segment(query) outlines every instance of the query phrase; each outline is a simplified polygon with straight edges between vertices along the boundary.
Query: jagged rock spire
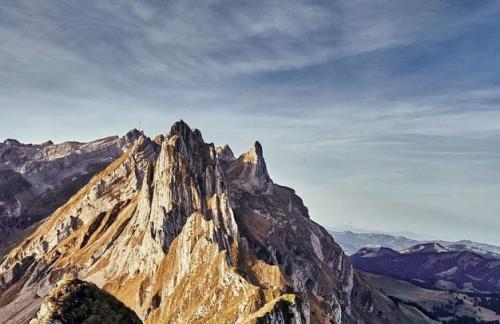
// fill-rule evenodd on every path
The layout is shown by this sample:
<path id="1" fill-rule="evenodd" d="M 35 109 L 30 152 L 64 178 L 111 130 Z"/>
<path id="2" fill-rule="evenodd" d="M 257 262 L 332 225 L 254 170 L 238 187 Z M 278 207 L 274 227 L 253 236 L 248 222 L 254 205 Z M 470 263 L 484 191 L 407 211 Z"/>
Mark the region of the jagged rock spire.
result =
<path id="1" fill-rule="evenodd" d="M 126 133 L 125 138 L 131 143 L 135 142 L 140 136 L 144 135 L 144 132 L 139 130 L 135 128 L 133 128 Z"/>
<path id="2" fill-rule="evenodd" d="M 18 146 L 22 144 L 17 140 L 15 139 L 9 139 L 11 138 L 4 140 L 3 144 L 4 143 L 5 145 L 14 146 Z"/>
<path id="3" fill-rule="evenodd" d="M 266 164 L 264 159 L 262 146 L 259 141 L 256 141 L 251 149 L 245 154 L 244 161 L 250 163 L 254 166 L 255 170 L 255 176 L 260 178 L 266 182 L 271 180 L 268 173 Z"/>
<path id="4" fill-rule="evenodd" d="M 198 144 L 205 144 L 201 132 L 197 129 L 191 129 L 188 124 L 181 119 L 173 124 L 171 128 L 170 132 L 168 136 L 170 137 L 177 136 L 183 140 L 187 144 L 191 146 Z"/>
<path id="5" fill-rule="evenodd" d="M 268 173 L 266 164 L 264 159 L 262 146 L 257 140 L 252 148 L 241 156 L 230 165 L 228 172 L 234 180 L 233 181 L 237 186 L 250 192 L 258 193 L 266 191 L 268 185 L 272 183 L 272 181 Z"/>
<path id="6" fill-rule="evenodd" d="M 217 156 L 220 160 L 228 162 L 235 160 L 235 157 L 233 152 L 230 147 L 227 144 L 223 147 L 218 147 L 216 148 Z"/>

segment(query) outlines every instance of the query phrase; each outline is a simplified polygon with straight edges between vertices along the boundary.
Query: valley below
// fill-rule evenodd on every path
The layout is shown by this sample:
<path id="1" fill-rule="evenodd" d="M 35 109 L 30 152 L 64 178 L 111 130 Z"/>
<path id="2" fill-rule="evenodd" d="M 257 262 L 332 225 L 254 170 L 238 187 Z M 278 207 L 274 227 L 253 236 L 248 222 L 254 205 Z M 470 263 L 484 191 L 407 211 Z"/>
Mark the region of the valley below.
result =
<path id="1" fill-rule="evenodd" d="M 402 237 L 397 237 L 387 234 L 340 232 L 334 232 L 337 241 L 349 251 L 358 250 L 350 255 L 354 267 L 361 271 L 380 289 L 400 307 L 414 307 L 427 316 L 429 320 L 441 323 L 500 323 L 500 260 L 496 246 L 471 241 L 450 242 L 444 241 L 420 241 Z"/>

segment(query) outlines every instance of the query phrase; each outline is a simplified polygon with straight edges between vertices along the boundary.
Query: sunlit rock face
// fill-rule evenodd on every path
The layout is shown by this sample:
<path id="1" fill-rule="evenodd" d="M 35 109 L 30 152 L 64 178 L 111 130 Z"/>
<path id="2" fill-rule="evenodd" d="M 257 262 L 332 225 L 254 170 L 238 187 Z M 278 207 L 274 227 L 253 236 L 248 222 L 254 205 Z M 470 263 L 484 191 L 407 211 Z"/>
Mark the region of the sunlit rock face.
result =
<path id="1" fill-rule="evenodd" d="M 218 147 L 204 142 L 201 134 L 181 121 L 174 124 L 168 134 L 159 136 L 153 140 L 141 135 L 125 153 L 92 179 L 64 205 L 56 211 L 29 237 L 11 251 L 0 264 L 0 317 L 16 322 L 35 314 L 39 310 L 41 301 L 64 275 L 69 274 L 90 282 L 113 295 L 136 313 L 146 323 L 334 323 L 368 322 L 407 323 L 411 322 L 389 299 L 371 287 L 364 277 L 355 272 L 341 249 L 324 229 L 309 218 L 308 210 L 293 190 L 273 183 L 267 171 L 262 148 L 258 142 L 246 153 L 236 159 L 228 146 Z"/>
<path id="2" fill-rule="evenodd" d="M 4 239 L 0 241 L 0 249 L 18 234 L 33 224 L 48 216 L 63 204 L 95 175 L 123 154 L 138 138 L 142 133 L 136 130 L 132 130 L 123 137 L 113 136 L 86 143 L 70 142 L 55 144 L 50 141 L 38 145 L 26 144 L 10 139 L 0 143 L 0 236 Z"/>

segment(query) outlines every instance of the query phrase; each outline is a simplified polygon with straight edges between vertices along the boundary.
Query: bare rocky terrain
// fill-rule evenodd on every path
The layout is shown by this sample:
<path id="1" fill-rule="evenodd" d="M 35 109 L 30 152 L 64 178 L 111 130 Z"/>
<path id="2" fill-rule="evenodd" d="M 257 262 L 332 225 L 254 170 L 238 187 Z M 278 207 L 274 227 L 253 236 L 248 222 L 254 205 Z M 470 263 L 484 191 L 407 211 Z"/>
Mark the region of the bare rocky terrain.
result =
<path id="1" fill-rule="evenodd" d="M 68 142 L 56 144 L 50 141 L 40 144 L 23 144 L 13 139 L 9 139 L 0 144 L 0 238 L 0 250 L 19 235 L 23 234 L 31 226 L 48 216 L 64 203 L 90 180 L 94 175 L 102 170 L 117 158 L 138 139 L 142 132 L 133 129 L 123 137 L 113 136 L 86 143 L 74 142 Z"/>
<path id="2" fill-rule="evenodd" d="M 94 176 L 35 230 L 7 254 L 0 265 L 0 316 L 6 323 L 18 323 L 37 316 L 44 301 L 67 275 L 83 280 L 112 295 L 147 323 L 424 323 L 430 319 L 414 307 L 400 307 L 373 285 L 368 278 L 354 269 L 348 258 L 327 231 L 309 218 L 308 210 L 294 190 L 274 183 L 268 173 L 261 146 L 258 142 L 247 152 L 236 158 L 228 146 L 220 147 L 204 142 L 201 132 L 180 121 L 173 125 L 169 133 L 152 139 L 142 135 L 118 158 Z"/>

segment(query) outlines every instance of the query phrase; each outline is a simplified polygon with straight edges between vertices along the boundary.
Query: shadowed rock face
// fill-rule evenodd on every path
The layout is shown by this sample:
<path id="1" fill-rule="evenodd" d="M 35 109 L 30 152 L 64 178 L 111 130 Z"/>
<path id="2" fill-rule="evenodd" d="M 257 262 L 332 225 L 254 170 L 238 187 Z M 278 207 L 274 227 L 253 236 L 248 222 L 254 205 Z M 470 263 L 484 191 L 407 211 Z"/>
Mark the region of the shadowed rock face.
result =
<path id="1" fill-rule="evenodd" d="M 113 296 L 103 291 L 93 284 L 76 279 L 62 279 L 46 298 L 39 311 L 35 319 L 31 320 L 29 324 L 58 323 L 109 323 L 138 324 L 143 323 L 136 314 Z"/>
<path id="2" fill-rule="evenodd" d="M 101 172 L 42 224 L 35 233 L 11 251 L 0 266 L 0 317 L 14 318 L 20 307 L 38 310 L 37 296 L 46 296 L 60 279 L 68 273 L 95 284 L 113 295 L 133 310 L 144 322 L 153 323 L 279 323 L 284 321 L 294 323 L 408 323 L 412 321 L 380 292 L 372 288 L 366 279 L 355 271 L 341 249 L 322 227 L 310 220 L 307 209 L 293 190 L 273 183 L 267 172 L 262 148 L 258 142 L 246 153 L 235 159 L 229 147 L 219 148 L 204 142 L 201 133 L 180 121 L 173 125 L 169 134 L 156 137 L 154 141 L 142 135 L 127 152 Z"/>
<path id="3" fill-rule="evenodd" d="M 110 137 L 87 143 L 70 142 L 55 144 L 50 141 L 39 145 L 23 144 L 11 139 L 7 140 L 0 144 L 0 236 L 4 239 L 0 240 L 0 248 L 12 239 L 20 231 L 48 216 L 63 204 L 95 175 L 121 155 L 141 134 L 138 130 L 133 130 L 123 137 Z"/>

